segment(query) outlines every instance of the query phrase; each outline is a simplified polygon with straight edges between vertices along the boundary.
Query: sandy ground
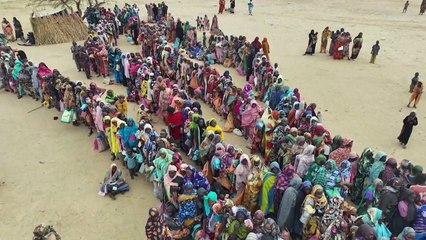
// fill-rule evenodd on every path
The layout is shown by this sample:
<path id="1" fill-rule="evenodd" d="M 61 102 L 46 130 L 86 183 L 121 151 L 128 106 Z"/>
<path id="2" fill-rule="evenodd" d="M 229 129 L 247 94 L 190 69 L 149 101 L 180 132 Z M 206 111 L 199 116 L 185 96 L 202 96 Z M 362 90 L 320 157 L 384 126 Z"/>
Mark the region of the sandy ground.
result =
<path id="1" fill-rule="evenodd" d="M 385 151 L 400 159 L 407 158 L 423 165 L 426 145 L 425 105 L 422 100 L 418 109 L 419 126 L 415 128 L 407 150 L 401 149 L 396 139 L 402 125 L 402 120 L 411 110 L 405 107 L 409 98 L 408 87 L 412 76 L 417 70 L 423 80 L 422 67 L 426 66 L 424 43 L 426 36 L 423 32 L 426 17 L 418 16 L 419 1 L 412 2 L 407 14 L 400 14 L 405 1 L 390 2 L 385 0 L 369 1 L 314 0 L 301 1 L 275 0 L 255 1 L 254 16 L 248 16 L 245 0 L 237 0 L 236 14 L 219 16 L 219 26 L 228 34 L 267 37 L 270 43 L 272 61 L 280 63 L 280 68 L 291 87 L 298 87 L 304 100 L 318 103 L 325 124 L 333 134 L 339 133 L 355 139 L 354 147 L 359 153 L 366 146 Z M 18 101 L 14 95 L 0 92 L 0 131 L 2 136 L 0 140 L 0 216 L 3 216 L 0 226 L 0 240 L 29 239 L 34 226 L 39 223 L 53 224 L 64 239 L 145 239 L 143 228 L 148 208 L 156 204 L 150 185 L 139 178 L 130 182 L 131 191 L 118 197 L 116 201 L 100 197 L 96 194 L 101 180 L 110 163 L 108 153 L 98 154 L 91 149 L 92 139 L 87 137 L 87 131 L 82 127 L 77 129 L 52 119 L 59 114 L 53 110 L 40 109 L 29 114 L 26 113 L 40 105 L 27 97 Z M 359 57 L 355 62 L 335 61 L 324 55 L 302 56 L 307 45 L 307 34 L 312 28 L 320 33 L 326 25 L 333 29 L 344 27 L 354 35 L 364 32 L 364 45 Z M 50 67 L 59 69 L 64 75 L 76 80 L 84 80 L 83 74 L 76 71 L 69 49 L 70 43 L 50 46 L 28 47 L 24 49 L 31 60 L 38 62 L 43 61 Z M 211 17 L 217 10 L 217 0 L 200 0 L 168 1 L 170 11 L 176 16 L 194 23 L 196 16 L 207 14 Z M 0 17 L 19 17 L 26 33 L 30 29 L 29 17 L 32 10 L 20 1 L 0 0 Z M 381 51 L 375 65 L 369 64 L 370 50 L 376 39 L 381 41 Z M 231 134 L 226 134 L 226 141 L 244 147 L 244 140 Z M 136 47 L 129 46 L 121 38 L 120 47 L 125 51 L 136 51 Z M 204 116 L 209 117 L 218 117 L 204 105 Z M 236 78 L 237 85 L 242 86 L 245 79 Z M 113 86 L 114 91 L 124 92 L 123 88 Z M 121 7 L 125 1 L 119 0 L 117 4 Z M 146 16 L 145 9 L 141 9 L 142 17 Z M 130 109 L 134 113 L 136 107 L 132 105 Z M 157 129 L 165 125 L 156 124 Z"/>

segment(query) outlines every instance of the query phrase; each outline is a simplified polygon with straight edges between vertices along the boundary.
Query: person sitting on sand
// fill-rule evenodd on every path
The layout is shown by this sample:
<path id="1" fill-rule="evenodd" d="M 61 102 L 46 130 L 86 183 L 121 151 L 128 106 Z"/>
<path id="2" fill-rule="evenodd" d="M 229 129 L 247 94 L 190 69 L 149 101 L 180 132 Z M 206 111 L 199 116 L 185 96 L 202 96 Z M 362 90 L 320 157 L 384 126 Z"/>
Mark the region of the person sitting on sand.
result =
<path id="1" fill-rule="evenodd" d="M 99 192 L 98 194 L 102 196 L 108 195 L 109 196 L 114 200 L 115 200 L 115 195 L 119 193 L 122 193 L 129 190 L 129 187 L 122 177 L 122 172 L 117 166 L 114 162 L 112 165 L 111 163 L 110 169 L 107 171 Z"/>

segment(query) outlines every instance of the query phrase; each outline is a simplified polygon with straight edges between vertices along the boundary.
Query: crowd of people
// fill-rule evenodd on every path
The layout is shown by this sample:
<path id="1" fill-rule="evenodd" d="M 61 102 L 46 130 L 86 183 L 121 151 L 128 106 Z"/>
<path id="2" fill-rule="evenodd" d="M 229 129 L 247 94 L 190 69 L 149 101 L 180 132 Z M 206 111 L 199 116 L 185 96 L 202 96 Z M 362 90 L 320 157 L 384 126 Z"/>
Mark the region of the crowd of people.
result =
<path id="1" fill-rule="evenodd" d="M 321 35 L 321 40 L 320 53 L 327 53 L 335 59 L 339 60 L 344 59 L 351 60 L 355 60 L 358 56 L 363 44 L 363 34 L 359 33 L 353 40 L 349 32 L 345 32 L 344 28 L 339 29 L 341 30 L 331 31 L 327 26 L 323 31 Z M 305 53 L 311 55 L 315 54 L 315 50 L 318 37 L 318 32 L 314 32 L 316 31 L 312 29 L 308 36 L 308 46 Z M 353 44 L 351 54 L 350 53 L 350 45 L 351 41 Z M 329 38 L 331 40 L 327 51 L 328 42 Z"/>
<path id="2" fill-rule="evenodd" d="M 371 148 L 366 148 L 359 156 L 352 148 L 354 140 L 338 135 L 332 136 L 323 124 L 315 103 L 306 104 L 297 88 L 291 89 L 286 85 L 277 64 L 270 64 L 268 40 L 248 42 L 245 36 L 227 36 L 220 31 L 216 15 L 210 25 L 206 15 L 201 21 L 210 34 L 205 33 L 199 42 L 197 28 L 170 15 L 165 5 L 147 4 L 148 23 L 136 17 L 137 7 L 127 5 L 120 12 L 128 12 L 134 22 L 108 21 L 115 12 L 102 8 L 96 10 L 99 21 L 92 26 L 98 29 L 109 24 L 115 32 L 122 25 L 124 34 L 136 36 L 136 42 L 142 47 L 138 53 L 124 53 L 101 37 L 102 32 L 92 32 L 82 46 L 73 43 L 71 51 L 78 70 L 84 70 L 88 78 L 94 72 L 105 77 L 113 76 L 115 83 L 127 86 L 127 96 L 117 95 L 111 90 L 101 88 L 93 81 L 89 85 L 74 81 L 49 68 L 43 63 L 33 64 L 24 53 L 2 45 L 0 76 L 4 88 L 20 98 L 27 94 L 37 100 L 42 99 L 44 106 L 62 111 L 61 122 L 87 126 L 90 136 L 95 133 L 93 147 L 99 151 L 110 151 L 112 163 L 105 176 L 98 194 L 115 199 L 116 195 L 130 190 L 117 161 L 122 163 L 132 179 L 140 174 L 153 183 L 153 193 L 161 202 L 161 208 L 151 208 L 146 226 L 147 239 L 360 239 L 424 239 L 426 230 L 426 177 L 422 167 L 404 159 L 398 164 L 395 158 L 383 152 L 374 153 Z M 246 138 L 248 147 L 254 154 L 250 156 L 237 146 L 225 143 L 224 132 L 233 132 Z M 234 67 L 240 75 L 246 76 L 247 82 L 242 88 L 237 87 L 228 70 L 221 74 L 212 64 L 222 64 L 226 67 Z M 199 101 L 203 101 L 227 121 L 223 128 L 213 119 L 204 119 L 202 106 Z M 412 114 L 406 119 L 399 140 L 406 145 L 417 117 Z M 168 128 L 157 132 L 154 128 L 153 114 L 166 123 Z M 139 104 L 136 119 L 128 115 L 129 101 Z M 187 155 L 191 162 L 184 162 L 182 153 Z"/>

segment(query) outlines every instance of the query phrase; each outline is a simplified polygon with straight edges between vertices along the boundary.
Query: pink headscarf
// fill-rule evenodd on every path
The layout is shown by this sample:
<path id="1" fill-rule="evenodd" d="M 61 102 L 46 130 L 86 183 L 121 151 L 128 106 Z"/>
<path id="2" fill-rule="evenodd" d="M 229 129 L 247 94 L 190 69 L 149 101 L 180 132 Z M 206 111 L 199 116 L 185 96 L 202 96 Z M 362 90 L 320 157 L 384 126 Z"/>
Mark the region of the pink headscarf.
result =
<path id="1" fill-rule="evenodd" d="M 38 75 L 42 77 L 46 76 L 47 75 L 52 73 L 52 72 L 47 66 L 44 62 L 40 62 L 38 67 L 37 74 Z"/>
<path id="2" fill-rule="evenodd" d="M 243 127 L 247 127 L 254 126 L 255 123 L 258 118 L 259 113 L 262 111 L 262 107 L 258 104 L 256 100 L 252 100 L 246 110 L 244 110 L 241 114 L 241 126 Z M 252 105 L 255 105 L 255 107 L 252 107 Z"/>

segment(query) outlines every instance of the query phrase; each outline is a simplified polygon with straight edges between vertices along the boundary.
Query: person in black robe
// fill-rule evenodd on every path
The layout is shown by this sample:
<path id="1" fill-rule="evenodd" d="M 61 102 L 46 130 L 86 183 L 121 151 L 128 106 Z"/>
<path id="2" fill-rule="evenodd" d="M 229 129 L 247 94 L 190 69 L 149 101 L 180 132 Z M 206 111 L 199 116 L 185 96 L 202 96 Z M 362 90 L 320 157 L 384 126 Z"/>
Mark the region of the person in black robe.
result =
<path id="1" fill-rule="evenodd" d="M 255 57 L 255 50 L 256 49 L 252 48 L 251 47 L 249 55 L 247 57 L 247 66 L 246 79 L 247 83 L 250 79 L 250 77 L 253 72 L 253 65 L 252 63 Z"/>
<path id="2" fill-rule="evenodd" d="M 229 8 L 230 13 L 234 14 L 235 12 L 235 0 L 230 0 L 230 10 Z"/>
<path id="3" fill-rule="evenodd" d="M 79 63 L 79 67 L 83 69 L 86 75 L 86 78 L 89 79 L 91 78 L 90 67 L 90 61 L 89 56 L 84 49 L 84 47 L 81 47 L 79 53 L 77 54 L 77 58 Z"/>
<path id="4" fill-rule="evenodd" d="M 153 8 L 152 8 L 154 16 L 154 21 L 158 21 L 159 19 L 159 15 L 158 17 L 159 11 L 159 9 L 156 4 L 153 4 Z"/>
<path id="5" fill-rule="evenodd" d="M 168 7 L 163 1 L 162 4 L 162 11 L 163 17 L 166 17 L 168 12 Z"/>
<path id="6" fill-rule="evenodd" d="M 394 237 L 398 236 L 406 226 L 412 226 L 416 218 L 417 207 L 415 203 L 416 195 L 413 190 L 404 187 L 401 191 L 398 204 L 400 206 L 406 206 L 404 207 L 397 207 L 391 221 L 389 225 L 389 229 Z"/>
<path id="7" fill-rule="evenodd" d="M 313 31 L 312 29 L 308 36 L 308 46 L 306 50 L 304 55 L 313 55 L 315 51 L 316 41 L 316 37 L 314 29 Z"/>
<path id="8" fill-rule="evenodd" d="M 16 19 L 18 18 L 13 17 L 13 22 L 15 30 L 15 33 L 16 39 L 20 39 L 21 41 L 25 42 L 25 40 L 23 32 L 22 26 L 19 20 Z"/>
<path id="9" fill-rule="evenodd" d="M 413 128 L 413 127 L 418 125 L 418 121 L 416 115 L 416 114 L 414 111 L 404 118 L 403 122 L 403 126 L 400 134 L 398 137 L 398 139 L 401 145 L 405 148 L 408 142 L 412 132 Z"/>
<path id="10" fill-rule="evenodd" d="M 178 19 L 176 25 L 176 38 L 180 38 L 179 39 L 181 43 L 183 41 L 184 33 L 183 26 L 182 28 L 182 23 L 180 19 Z"/>
<path id="11" fill-rule="evenodd" d="M 134 20 L 130 27 L 132 39 L 134 43 L 134 45 L 138 45 L 139 29 L 138 22 L 135 20 Z"/>

